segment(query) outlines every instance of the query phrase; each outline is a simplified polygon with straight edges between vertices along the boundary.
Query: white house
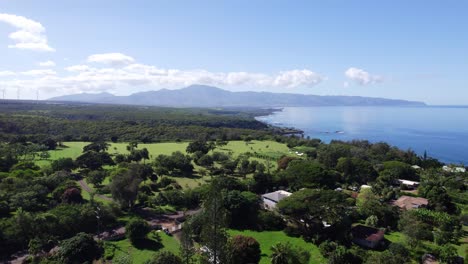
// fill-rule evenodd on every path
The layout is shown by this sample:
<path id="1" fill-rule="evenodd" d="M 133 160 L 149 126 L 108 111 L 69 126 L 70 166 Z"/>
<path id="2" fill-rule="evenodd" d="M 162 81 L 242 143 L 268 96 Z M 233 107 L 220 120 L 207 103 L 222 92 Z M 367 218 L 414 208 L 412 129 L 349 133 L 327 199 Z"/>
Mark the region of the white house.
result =
<path id="1" fill-rule="evenodd" d="M 264 194 L 262 195 L 263 205 L 265 209 L 272 210 L 276 208 L 276 204 L 283 199 L 290 196 L 292 193 L 283 190 L 279 190 L 274 192 Z"/>
<path id="2" fill-rule="evenodd" d="M 416 189 L 419 185 L 421 183 L 414 181 L 413 181 L 402 179 L 398 179 L 398 184 L 404 185 L 409 189 Z"/>
<path id="3" fill-rule="evenodd" d="M 443 170 L 447 172 L 453 172 L 464 173 L 466 172 L 466 168 L 464 167 L 454 167 L 445 165 L 445 166 L 442 167 Z"/>

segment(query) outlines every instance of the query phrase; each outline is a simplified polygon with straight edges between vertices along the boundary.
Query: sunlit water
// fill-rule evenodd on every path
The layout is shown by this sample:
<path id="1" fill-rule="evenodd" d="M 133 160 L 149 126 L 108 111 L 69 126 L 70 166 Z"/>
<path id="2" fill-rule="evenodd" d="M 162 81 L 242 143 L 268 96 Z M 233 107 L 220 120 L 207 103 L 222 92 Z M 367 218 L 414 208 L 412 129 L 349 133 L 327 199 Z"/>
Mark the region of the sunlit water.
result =
<path id="1" fill-rule="evenodd" d="M 421 155 L 427 150 L 428 155 L 439 159 L 444 162 L 468 164 L 468 108 L 424 107 L 289 107 L 271 115 L 256 118 L 259 120 L 277 126 L 292 127 L 303 130 L 306 136 L 313 138 L 319 138 L 327 143 L 333 139 L 343 140 L 364 139 L 374 142 L 384 141 L 404 149 L 410 148 Z"/>

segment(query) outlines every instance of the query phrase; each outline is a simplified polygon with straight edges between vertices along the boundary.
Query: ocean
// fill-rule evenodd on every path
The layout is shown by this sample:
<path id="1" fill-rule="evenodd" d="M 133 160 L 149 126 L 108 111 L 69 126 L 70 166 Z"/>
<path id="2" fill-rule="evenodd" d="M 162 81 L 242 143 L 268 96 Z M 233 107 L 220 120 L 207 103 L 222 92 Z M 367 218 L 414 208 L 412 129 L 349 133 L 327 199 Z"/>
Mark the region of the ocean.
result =
<path id="1" fill-rule="evenodd" d="M 325 142 L 329 142 L 334 139 L 347 141 L 355 139 L 366 140 L 373 142 L 383 141 L 405 150 L 410 149 L 421 155 L 426 151 L 429 156 L 436 158 L 443 162 L 468 165 L 468 108 L 464 107 L 350 107 L 287 107 L 282 110 L 267 116 L 257 117 L 257 120 L 273 125 L 283 127 L 293 127 L 304 131 L 304 135 L 313 138 L 318 138 Z"/>

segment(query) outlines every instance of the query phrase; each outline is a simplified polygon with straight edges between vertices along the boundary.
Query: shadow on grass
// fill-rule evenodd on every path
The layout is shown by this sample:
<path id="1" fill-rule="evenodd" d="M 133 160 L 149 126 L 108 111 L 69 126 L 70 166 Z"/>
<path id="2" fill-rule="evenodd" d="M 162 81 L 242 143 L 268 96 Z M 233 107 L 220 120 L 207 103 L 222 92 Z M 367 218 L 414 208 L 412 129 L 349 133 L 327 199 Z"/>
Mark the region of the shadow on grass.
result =
<path id="1" fill-rule="evenodd" d="M 134 247 L 141 250 L 144 249 L 156 251 L 162 248 L 164 248 L 163 247 L 162 243 L 149 239 L 143 239 L 133 242 L 132 244 Z"/>

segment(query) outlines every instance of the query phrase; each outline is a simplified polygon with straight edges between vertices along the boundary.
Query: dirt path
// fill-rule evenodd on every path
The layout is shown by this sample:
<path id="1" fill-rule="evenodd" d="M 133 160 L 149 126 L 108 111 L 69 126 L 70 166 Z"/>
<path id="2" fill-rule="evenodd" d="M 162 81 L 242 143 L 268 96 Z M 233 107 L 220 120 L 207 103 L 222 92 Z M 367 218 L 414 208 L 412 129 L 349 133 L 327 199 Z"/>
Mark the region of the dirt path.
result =
<path id="1" fill-rule="evenodd" d="M 113 200 L 113 199 L 104 195 L 98 194 L 94 192 L 94 190 L 88 185 L 84 179 L 82 179 L 78 181 L 78 182 L 82 189 L 86 191 L 91 194 L 91 193 L 95 193 L 95 195 L 101 199 L 112 202 Z"/>

